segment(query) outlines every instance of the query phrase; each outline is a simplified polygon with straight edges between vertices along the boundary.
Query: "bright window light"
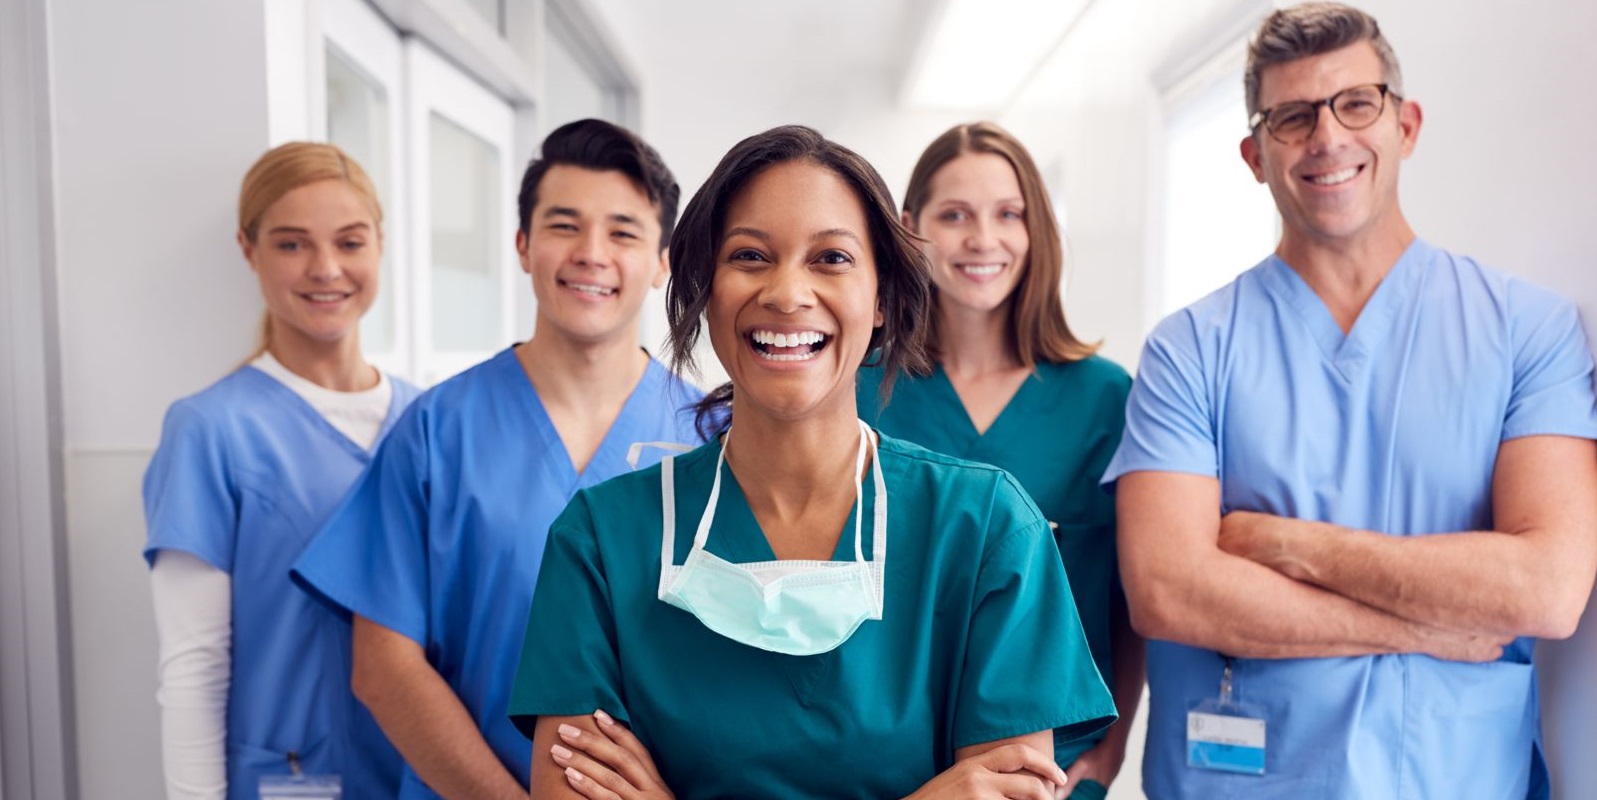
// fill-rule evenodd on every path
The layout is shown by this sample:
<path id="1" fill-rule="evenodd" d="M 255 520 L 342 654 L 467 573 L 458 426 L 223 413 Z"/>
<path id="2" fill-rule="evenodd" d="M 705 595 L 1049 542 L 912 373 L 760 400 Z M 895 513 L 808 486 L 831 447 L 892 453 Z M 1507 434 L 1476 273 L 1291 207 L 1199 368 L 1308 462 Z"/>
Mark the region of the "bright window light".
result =
<path id="1" fill-rule="evenodd" d="M 1041 60 L 1048 55 L 1084 7 L 1086 0 L 947 0 L 933 11 L 934 16 L 919 42 L 904 83 L 903 104 L 913 107 L 949 109 L 996 108 L 1006 104 Z"/>

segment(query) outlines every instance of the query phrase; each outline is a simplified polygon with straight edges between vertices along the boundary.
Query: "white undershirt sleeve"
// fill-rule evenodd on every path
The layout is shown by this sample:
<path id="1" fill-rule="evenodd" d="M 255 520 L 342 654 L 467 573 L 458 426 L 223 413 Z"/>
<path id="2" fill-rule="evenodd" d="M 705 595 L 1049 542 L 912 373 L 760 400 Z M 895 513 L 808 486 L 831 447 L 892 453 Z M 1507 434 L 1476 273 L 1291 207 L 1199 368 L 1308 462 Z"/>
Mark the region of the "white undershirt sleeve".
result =
<path id="1" fill-rule="evenodd" d="M 227 785 L 226 758 L 226 719 L 231 670 L 231 575 L 182 550 L 162 549 L 157 556 L 151 575 L 159 648 L 157 701 L 161 709 L 163 762 L 168 800 L 225 800 Z"/>

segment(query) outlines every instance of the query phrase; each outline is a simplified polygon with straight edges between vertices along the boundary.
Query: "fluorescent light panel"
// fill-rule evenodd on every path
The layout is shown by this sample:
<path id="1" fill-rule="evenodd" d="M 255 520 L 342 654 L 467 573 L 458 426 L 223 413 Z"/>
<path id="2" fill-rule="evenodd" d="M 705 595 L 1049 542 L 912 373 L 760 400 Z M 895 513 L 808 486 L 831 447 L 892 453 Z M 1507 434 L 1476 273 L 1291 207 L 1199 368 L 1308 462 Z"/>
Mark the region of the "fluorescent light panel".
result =
<path id="1" fill-rule="evenodd" d="M 924 108 L 957 109 L 997 108 L 1007 102 L 1081 11 L 1087 0 L 946 0 L 940 16 L 921 39 L 906 79 L 902 99 L 905 105 Z"/>

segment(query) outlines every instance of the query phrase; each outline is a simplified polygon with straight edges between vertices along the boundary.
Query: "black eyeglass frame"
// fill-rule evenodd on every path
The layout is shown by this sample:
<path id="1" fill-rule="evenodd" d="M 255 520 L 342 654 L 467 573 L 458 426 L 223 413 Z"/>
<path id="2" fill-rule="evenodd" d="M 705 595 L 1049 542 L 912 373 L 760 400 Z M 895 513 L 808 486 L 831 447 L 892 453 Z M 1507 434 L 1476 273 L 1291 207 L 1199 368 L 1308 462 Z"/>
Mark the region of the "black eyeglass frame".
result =
<path id="1" fill-rule="evenodd" d="M 1401 103 L 1405 98 L 1391 90 L 1388 83 L 1358 84 L 1345 88 L 1328 97 L 1313 101 L 1290 101 L 1257 111 L 1249 121 L 1249 132 L 1256 132 L 1260 125 L 1264 125 L 1270 136 L 1282 144 L 1294 144 L 1311 138 L 1319 125 L 1321 107 L 1327 107 L 1338 123 L 1348 130 L 1363 130 L 1374 124 L 1384 113 L 1386 99 L 1390 97 Z M 1368 123 L 1354 127 L 1343 121 L 1337 110 L 1336 101 L 1347 93 L 1375 87 L 1379 92 L 1381 107 Z M 1290 141 L 1279 136 L 1270 122 L 1271 116 L 1283 107 L 1296 107 L 1307 106 L 1313 116 L 1313 120 L 1301 139 Z"/>

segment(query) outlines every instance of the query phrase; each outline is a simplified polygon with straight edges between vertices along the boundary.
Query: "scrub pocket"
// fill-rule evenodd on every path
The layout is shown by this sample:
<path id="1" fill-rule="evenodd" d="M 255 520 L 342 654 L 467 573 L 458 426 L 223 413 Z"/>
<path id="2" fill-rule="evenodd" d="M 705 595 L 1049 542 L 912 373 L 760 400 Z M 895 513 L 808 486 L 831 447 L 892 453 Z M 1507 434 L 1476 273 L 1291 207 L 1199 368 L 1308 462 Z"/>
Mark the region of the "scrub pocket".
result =
<path id="1" fill-rule="evenodd" d="M 1105 785 L 1090 779 L 1082 779 L 1075 787 L 1069 796 L 1069 800 L 1105 800 L 1108 790 Z"/>
<path id="2" fill-rule="evenodd" d="M 254 797 L 260 778 L 266 775 L 292 775 L 287 751 L 280 751 L 229 740 L 227 744 L 227 774 L 230 787 L 248 787 L 249 797 Z M 322 753 L 326 741 L 325 737 L 295 753 L 305 773 L 316 773 L 323 762 Z"/>

